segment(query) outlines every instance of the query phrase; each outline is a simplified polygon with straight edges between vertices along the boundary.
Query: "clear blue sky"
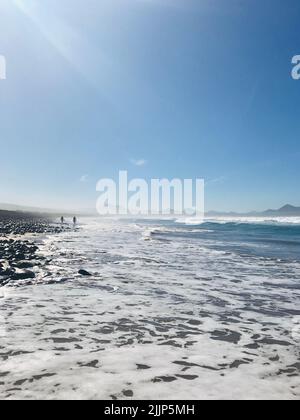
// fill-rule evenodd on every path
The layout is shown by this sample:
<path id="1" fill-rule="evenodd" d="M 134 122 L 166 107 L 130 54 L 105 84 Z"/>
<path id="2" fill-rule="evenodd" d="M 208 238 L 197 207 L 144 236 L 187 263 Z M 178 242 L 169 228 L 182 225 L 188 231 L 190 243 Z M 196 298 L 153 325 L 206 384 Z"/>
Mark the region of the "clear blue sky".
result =
<path id="1" fill-rule="evenodd" d="M 7 59 L 7 80 L 0 82 L 0 126 L 1 166 L 0 201 L 52 207 L 93 207 L 97 196 L 95 189 L 96 181 L 102 177 L 115 177 L 120 169 L 128 169 L 130 177 L 205 178 L 207 182 L 206 193 L 206 209 L 242 211 L 280 206 L 288 202 L 300 206 L 299 182 L 300 176 L 300 81 L 291 79 L 292 57 L 300 52 L 300 0 L 95 0 L 94 0 L 0 0 L 0 53 Z"/>

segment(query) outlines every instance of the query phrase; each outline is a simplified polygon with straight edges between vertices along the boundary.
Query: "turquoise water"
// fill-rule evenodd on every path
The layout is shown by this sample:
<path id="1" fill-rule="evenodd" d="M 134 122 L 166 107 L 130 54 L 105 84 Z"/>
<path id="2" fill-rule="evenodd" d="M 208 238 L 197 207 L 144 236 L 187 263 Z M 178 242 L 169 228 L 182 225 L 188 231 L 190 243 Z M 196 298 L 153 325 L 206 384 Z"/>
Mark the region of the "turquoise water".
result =
<path id="1" fill-rule="evenodd" d="M 241 255 L 284 260 L 300 261 L 300 224 L 290 224 L 266 222 L 265 223 L 215 222 L 207 222 L 200 225 L 188 225 L 169 220 L 159 221 L 159 225 L 166 229 L 153 231 L 152 236 L 158 238 L 165 238 L 170 240 L 189 238 L 193 240 L 198 240 L 202 246 L 212 249 L 232 252 Z M 145 220 L 141 223 L 151 226 L 157 226 L 157 221 L 149 220 Z"/>

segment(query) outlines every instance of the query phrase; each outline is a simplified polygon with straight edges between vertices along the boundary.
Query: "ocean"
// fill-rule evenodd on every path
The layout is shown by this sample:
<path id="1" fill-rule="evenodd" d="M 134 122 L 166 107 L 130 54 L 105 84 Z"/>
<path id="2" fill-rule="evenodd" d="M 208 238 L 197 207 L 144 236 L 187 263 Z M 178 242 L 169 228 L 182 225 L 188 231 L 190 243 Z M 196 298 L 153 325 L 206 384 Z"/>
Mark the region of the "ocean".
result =
<path id="1" fill-rule="evenodd" d="M 43 269 L 36 273 L 35 284 L 17 283 L 0 288 L 0 398 L 93 399 L 300 399 L 300 219 L 246 219 L 210 219 L 200 224 L 187 220 L 98 219 L 80 220 L 80 229 L 47 236 L 34 236 L 41 254 L 49 259 L 46 273 Z M 77 273 L 83 268 L 92 276 L 83 276 Z"/>

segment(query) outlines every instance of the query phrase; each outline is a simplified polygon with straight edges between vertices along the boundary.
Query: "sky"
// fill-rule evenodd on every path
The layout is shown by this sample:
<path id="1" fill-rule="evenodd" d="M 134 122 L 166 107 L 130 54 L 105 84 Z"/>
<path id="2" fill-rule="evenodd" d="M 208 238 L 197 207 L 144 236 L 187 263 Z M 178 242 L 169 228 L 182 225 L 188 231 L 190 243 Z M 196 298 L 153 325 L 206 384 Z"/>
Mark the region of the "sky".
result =
<path id="1" fill-rule="evenodd" d="M 277 208 L 287 203 L 300 206 L 299 182 L 300 176 L 300 82 L 291 77 L 292 57 L 300 53 L 300 1 L 294 0 L 118 0 L 0 0 L 0 54 L 6 58 L 6 80 L 0 80 L 0 202 L 56 208 L 93 208 L 97 200 L 96 183 L 101 178 L 116 178 L 120 170 L 128 170 L 129 178 L 204 178 L 206 183 L 206 209 L 245 211 Z"/>

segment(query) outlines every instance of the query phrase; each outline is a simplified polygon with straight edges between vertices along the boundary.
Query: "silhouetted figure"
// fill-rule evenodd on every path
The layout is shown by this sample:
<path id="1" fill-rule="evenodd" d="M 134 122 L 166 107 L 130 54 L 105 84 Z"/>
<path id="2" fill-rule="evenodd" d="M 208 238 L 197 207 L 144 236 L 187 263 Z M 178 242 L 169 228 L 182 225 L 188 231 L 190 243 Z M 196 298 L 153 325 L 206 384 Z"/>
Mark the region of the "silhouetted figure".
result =
<path id="1" fill-rule="evenodd" d="M 61 220 L 61 224 L 64 224 L 64 217 L 62 215 Z"/>
<path id="2" fill-rule="evenodd" d="M 73 219 L 73 223 L 75 227 L 77 223 L 77 219 L 74 215 Z"/>

